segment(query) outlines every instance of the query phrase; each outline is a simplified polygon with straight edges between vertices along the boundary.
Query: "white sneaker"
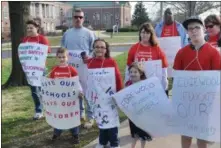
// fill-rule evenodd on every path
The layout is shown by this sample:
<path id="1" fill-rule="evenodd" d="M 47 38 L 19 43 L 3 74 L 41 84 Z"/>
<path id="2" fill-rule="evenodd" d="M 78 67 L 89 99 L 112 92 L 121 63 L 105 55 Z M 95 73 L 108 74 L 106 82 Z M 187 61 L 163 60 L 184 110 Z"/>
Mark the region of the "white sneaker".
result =
<path id="1" fill-rule="evenodd" d="M 92 128 L 92 127 L 94 124 L 94 120 L 92 119 L 87 122 L 86 123 L 85 121 L 84 128 L 88 129 Z"/>
<path id="2" fill-rule="evenodd" d="M 34 120 L 38 120 L 44 117 L 43 114 L 44 113 L 35 113 L 34 117 L 33 118 Z"/>
<path id="3" fill-rule="evenodd" d="M 95 148 L 104 148 L 104 146 L 100 144 L 97 144 Z"/>

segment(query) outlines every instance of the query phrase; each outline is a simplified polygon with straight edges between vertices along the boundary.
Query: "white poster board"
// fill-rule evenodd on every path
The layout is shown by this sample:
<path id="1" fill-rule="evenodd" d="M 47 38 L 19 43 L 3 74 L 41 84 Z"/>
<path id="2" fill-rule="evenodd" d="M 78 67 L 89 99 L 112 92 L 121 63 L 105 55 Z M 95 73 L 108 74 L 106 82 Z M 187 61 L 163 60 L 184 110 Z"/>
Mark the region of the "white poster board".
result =
<path id="1" fill-rule="evenodd" d="M 116 91 L 116 85 L 115 72 L 114 68 L 99 68 L 95 69 L 88 69 L 88 77 L 87 84 L 86 99 L 88 99 L 89 104 L 93 110 L 94 115 L 96 121 L 99 128 L 104 129 L 111 128 L 119 126 L 119 119 L 118 112 L 117 108 L 112 99 L 110 96 L 114 94 Z M 107 95 L 104 94 L 105 91 Z"/>
<path id="2" fill-rule="evenodd" d="M 175 58 L 176 55 L 179 50 L 180 48 L 181 50 L 181 38 L 180 36 L 177 36 L 173 37 L 164 37 L 158 38 L 159 44 L 161 48 L 162 48 L 165 53 L 166 54 L 169 65 L 168 70 L 168 77 L 172 77 L 173 65 Z"/>
<path id="3" fill-rule="evenodd" d="M 188 136 L 206 140 L 211 141 L 220 142 L 220 71 L 174 71 L 174 79 L 172 93 L 172 99 L 173 107 L 176 112 L 176 119 L 173 125 L 174 130 L 177 133 Z"/>
<path id="4" fill-rule="evenodd" d="M 86 88 L 87 72 L 87 64 L 84 64 L 82 59 L 81 54 L 82 52 L 86 52 L 87 55 L 89 55 L 89 51 L 77 50 L 68 50 L 68 54 L 69 58 L 68 59 L 68 63 L 77 69 L 79 77 L 79 79 L 81 83 L 84 93 Z"/>
<path id="5" fill-rule="evenodd" d="M 45 108 L 45 114 L 47 123 L 53 127 L 59 129 L 69 129 L 80 125 L 80 116 L 79 97 L 78 99 L 80 85 L 78 76 L 70 78 L 64 78 L 52 79 L 44 77 L 42 77 L 41 82 L 41 92 L 43 104 Z"/>
<path id="6" fill-rule="evenodd" d="M 119 107 L 130 119 L 133 123 L 151 135 L 151 136 L 156 137 L 166 136 L 172 133 L 172 129 L 169 127 L 171 126 L 164 124 L 169 122 L 169 118 L 173 115 L 172 105 L 165 92 L 160 81 L 157 77 L 151 77 L 151 78 L 138 82 L 120 91 L 113 96 L 115 99 Z"/>
<path id="7" fill-rule="evenodd" d="M 162 81 L 162 61 L 160 60 L 150 60 L 152 61 L 148 61 L 144 62 L 144 69 L 146 77 L 149 78 L 155 76 L 158 78 L 159 78 L 160 81 Z"/>
<path id="8" fill-rule="evenodd" d="M 34 43 L 21 43 L 18 48 L 18 53 L 19 59 L 26 76 L 28 83 L 33 86 L 41 86 L 41 83 L 40 78 L 42 77 L 45 70 L 45 66 L 46 58 L 47 58 L 48 46 L 42 44 Z"/>

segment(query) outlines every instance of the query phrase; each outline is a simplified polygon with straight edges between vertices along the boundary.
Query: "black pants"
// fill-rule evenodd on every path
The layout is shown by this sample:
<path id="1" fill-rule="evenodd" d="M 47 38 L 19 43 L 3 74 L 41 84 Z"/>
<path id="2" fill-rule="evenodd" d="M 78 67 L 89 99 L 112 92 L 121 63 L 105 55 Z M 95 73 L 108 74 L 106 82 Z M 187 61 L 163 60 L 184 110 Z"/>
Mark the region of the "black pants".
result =
<path id="1" fill-rule="evenodd" d="M 169 90 L 165 90 L 166 93 L 169 98 Z"/>
<path id="2" fill-rule="evenodd" d="M 110 146 L 113 147 L 117 147 L 119 146 L 118 131 L 118 127 L 114 127 L 116 128 L 104 129 L 99 129 L 99 143 L 102 145 L 107 145 L 108 141 L 110 142 Z"/>

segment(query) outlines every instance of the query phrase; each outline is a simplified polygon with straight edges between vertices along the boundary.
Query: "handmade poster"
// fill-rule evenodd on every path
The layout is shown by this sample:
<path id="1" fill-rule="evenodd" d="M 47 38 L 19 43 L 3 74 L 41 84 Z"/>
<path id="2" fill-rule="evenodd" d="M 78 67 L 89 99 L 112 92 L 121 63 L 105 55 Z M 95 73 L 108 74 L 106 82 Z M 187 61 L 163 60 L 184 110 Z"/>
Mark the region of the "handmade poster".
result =
<path id="1" fill-rule="evenodd" d="M 28 82 L 31 86 L 41 86 L 41 83 L 40 78 L 42 77 L 45 70 L 45 64 L 47 56 L 48 48 L 48 46 L 42 44 L 34 43 L 21 43 L 18 48 L 18 53 L 19 59 Z"/>
<path id="2" fill-rule="evenodd" d="M 169 123 L 170 119 L 171 120 L 174 113 L 172 107 L 171 100 L 167 98 L 167 97 L 160 81 L 157 77 L 151 77 L 151 78 L 138 82 L 135 84 L 131 85 L 115 94 L 113 96 L 119 107 L 135 125 L 139 127 L 154 137 L 157 137 L 166 136 L 172 133 L 173 132 L 170 126 L 169 126 L 164 123 Z"/>
<path id="3" fill-rule="evenodd" d="M 174 79 L 172 93 L 172 100 L 173 107 L 176 112 L 176 120 L 174 120 L 173 126 L 172 126 L 175 132 L 184 135 L 210 141 L 220 142 L 220 71 L 174 71 Z"/>
<path id="4" fill-rule="evenodd" d="M 160 60 L 151 60 L 153 61 L 148 61 L 144 62 L 144 69 L 146 77 L 149 78 L 155 76 L 158 78 L 159 78 L 160 81 L 162 81 L 162 61 Z"/>
<path id="5" fill-rule="evenodd" d="M 86 99 L 88 99 L 89 104 L 93 111 L 98 127 L 102 129 L 112 128 L 118 126 L 119 126 L 119 120 L 118 111 L 116 106 L 111 96 L 116 92 L 116 87 L 115 72 L 114 68 L 99 68 L 97 69 L 88 69 L 87 89 L 86 94 Z"/>
<path id="6" fill-rule="evenodd" d="M 79 79 L 81 83 L 82 87 L 84 91 L 84 93 L 86 88 L 87 72 L 87 64 L 84 64 L 81 56 L 81 52 L 83 52 L 83 50 L 68 50 L 68 54 L 69 58 L 68 59 L 68 63 L 77 69 L 79 77 Z M 85 51 L 88 56 L 89 54 L 89 52 L 87 51 Z"/>
<path id="7" fill-rule="evenodd" d="M 158 38 L 159 44 L 161 48 L 162 48 L 165 53 L 166 54 L 169 65 L 168 70 L 168 77 L 172 77 L 173 65 L 175 58 L 176 55 L 179 50 L 180 48 L 181 50 L 181 38 L 180 36 L 177 36 L 173 37 L 162 37 Z"/>
<path id="8" fill-rule="evenodd" d="M 79 93 L 80 85 L 78 76 L 70 78 L 60 78 L 54 79 L 43 77 L 42 76 L 41 83 L 41 91 L 42 99 L 45 110 L 45 114 L 47 123 L 53 127 L 59 129 L 69 129 L 80 125 L 80 116 L 79 97 L 78 99 Z"/>

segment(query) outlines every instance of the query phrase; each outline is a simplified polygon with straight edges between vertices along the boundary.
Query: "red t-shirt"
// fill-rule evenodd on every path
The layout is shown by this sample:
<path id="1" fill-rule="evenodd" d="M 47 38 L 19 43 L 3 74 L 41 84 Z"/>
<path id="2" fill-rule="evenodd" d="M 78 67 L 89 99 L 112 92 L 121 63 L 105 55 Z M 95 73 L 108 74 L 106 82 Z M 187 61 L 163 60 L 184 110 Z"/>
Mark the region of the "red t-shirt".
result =
<path id="1" fill-rule="evenodd" d="M 44 36 L 40 34 L 38 36 L 32 37 L 27 36 L 22 39 L 22 43 L 29 42 L 33 42 L 46 45 L 48 46 L 48 53 L 52 52 L 51 51 L 51 48 L 50 48 L 48 39 Z"/>
<path id="2" fill-rule="evenodd" d="M 201 70 L 202 67 L 202 70 L 221 70 L 221 56 L 217 49 L 213 47 L 208 43 L 205 43 L 201 49 L 199 49 L 198 54 L 198 58 L 199 62 L 195 59 L 197 51 L 192 49 L 190 45 L 188 45 L 178 51 L 177 55 L 176 55 L 173 68 L 176 70 L 196 70 L 194 71 Z"/>
<path id="3" fill-rule="evenodd" d="M 128 80 L 125 84 L 126 87 L 132 85 L 132 81 L 130 80 Z"/>
<path id="4" fill-rule="evenodd" d="M 169 25 L 164 24 L 162 32 L 161 37 L 168 37 L 175 36 L 179 36 L 178 30 L 177 29 L 175 21 L 173 24 Z"/>
<path id="5" fill-rule="evenodd" d="M 95 58 L 91 58 L 88 60 L 88 64 L 87 64 L 89 69 L 102 68 L 114 67 L 115 68 L 115 72 L 116 86 L 116 90 L 119 91 L 123 88 L 123 85 L 121 76 L 119 68 L 116 62 L 113 58 L 107 58 L 103 59 Z"/>
<path id="6" fill-rule="evenodd" d="M 50 78 L 66 78 L 73 77 L 78 75 L 77 70 L 73 67 L 69 65 L 67 66 L 57 66 L 53 67 L 51 72 L 50 74 Z"/>
<path id="7" fill-rule="evenodd" d="M 133 62 L 138 61 L 136 62 L 144 61 L 157 60 L 161 60 L 162 62 L 162 66 L 163 68 L 168 67 L 168 64 L 167 59 L 165 54 L 159 46 L 145 46 L 140 43 L 137 43 L 131 47 L 128 53 L 127 66 L 130 66 Z"/>
<path id="8" fill-rule="evenodd" d="M 218 43 L 217 43 L 219 38 L 219 34 L 218 34 L 214 36 L 209 36 L 209 38 L 208 42 L 214 47 L 218 47 Z"/>

